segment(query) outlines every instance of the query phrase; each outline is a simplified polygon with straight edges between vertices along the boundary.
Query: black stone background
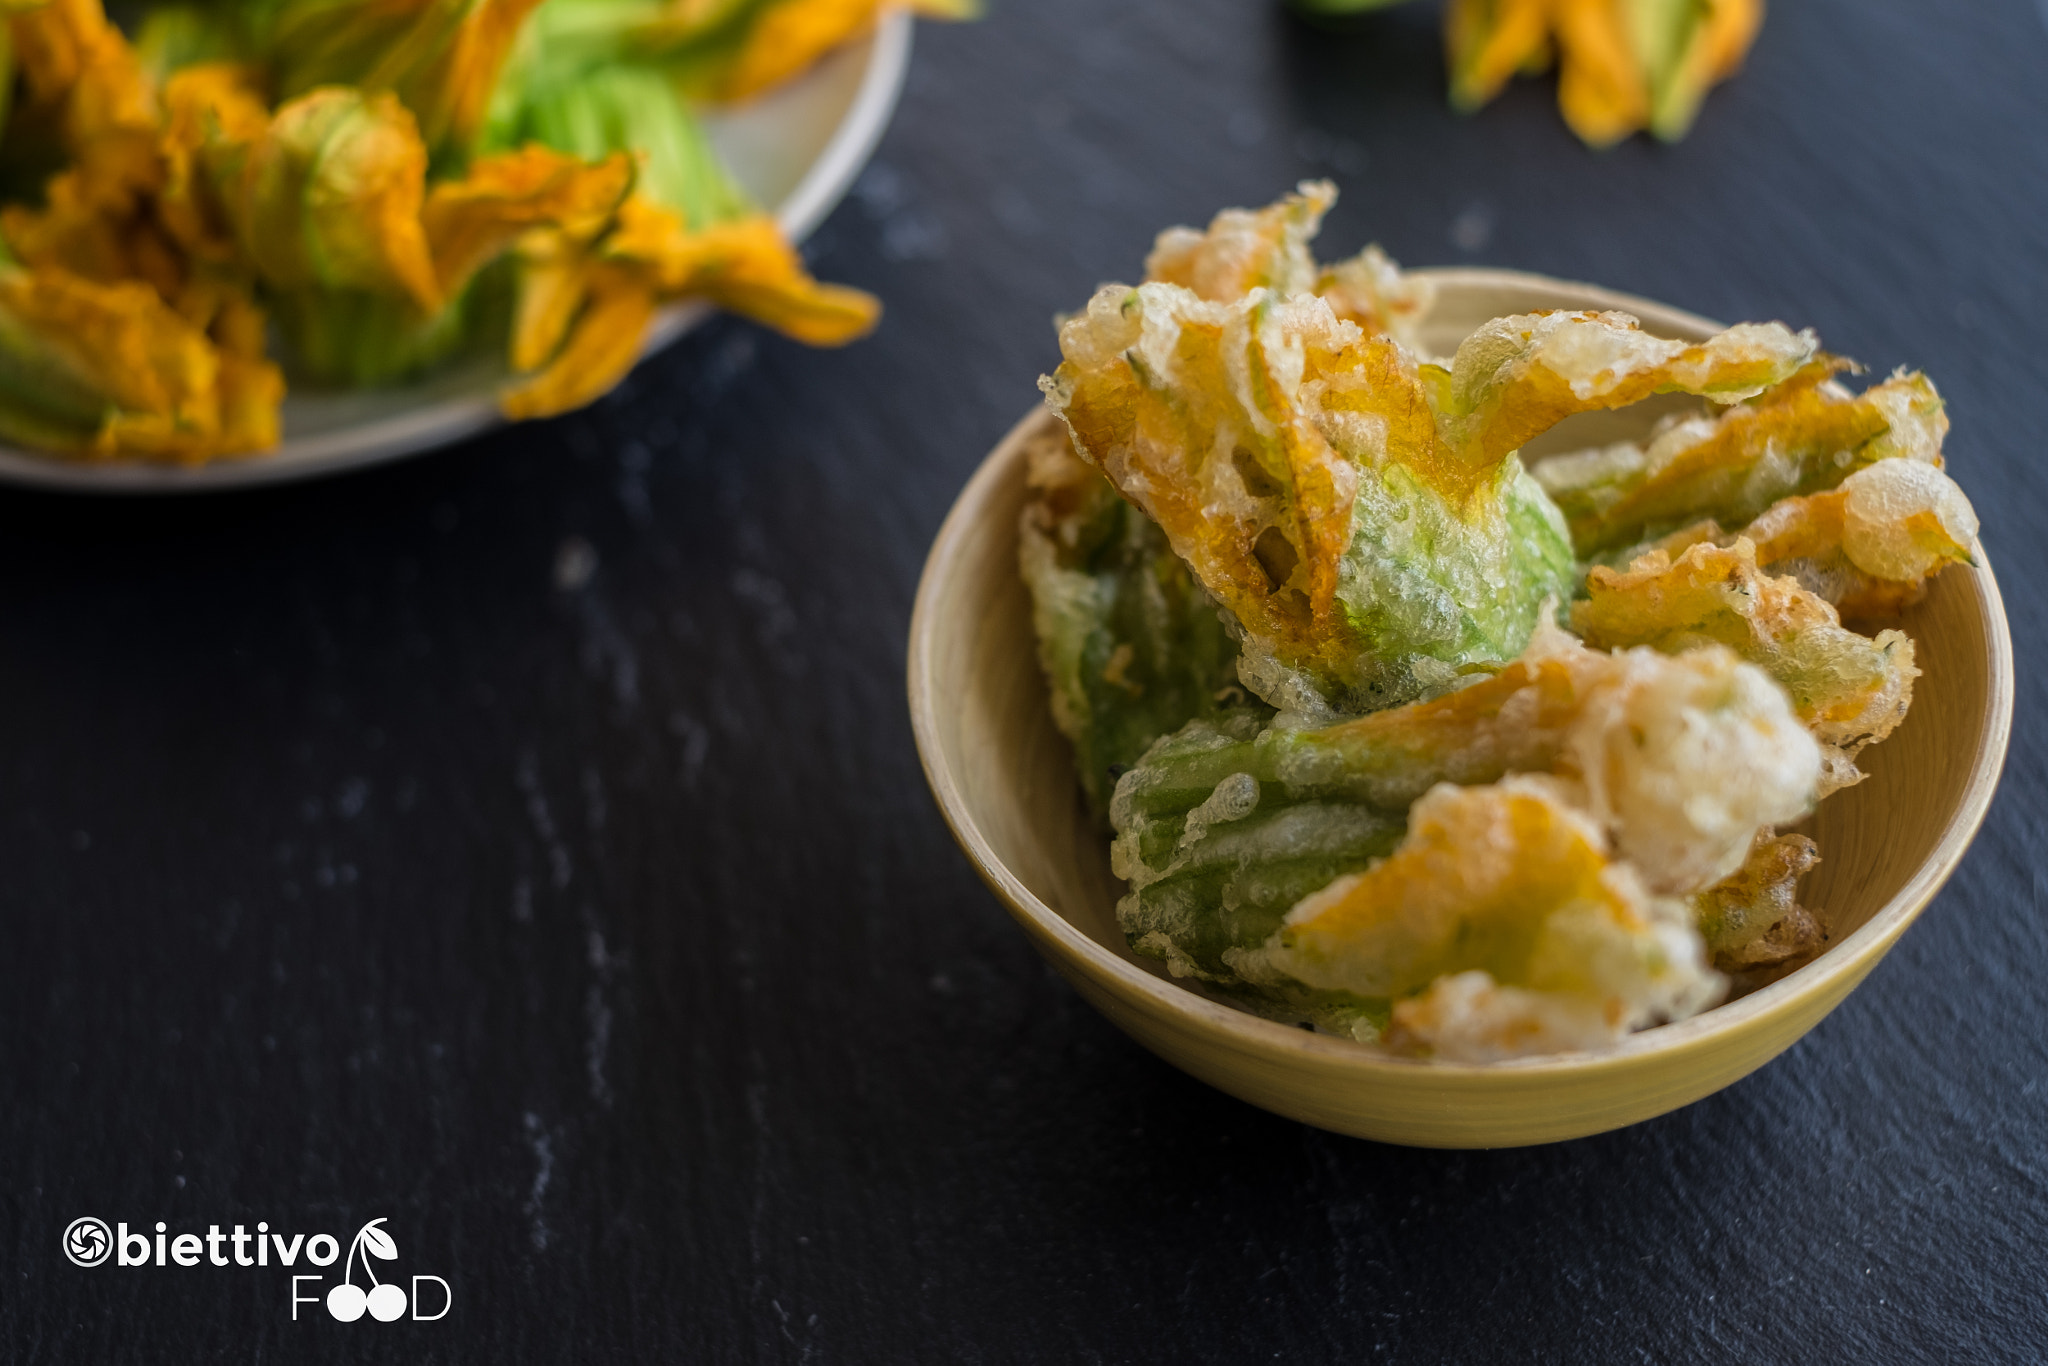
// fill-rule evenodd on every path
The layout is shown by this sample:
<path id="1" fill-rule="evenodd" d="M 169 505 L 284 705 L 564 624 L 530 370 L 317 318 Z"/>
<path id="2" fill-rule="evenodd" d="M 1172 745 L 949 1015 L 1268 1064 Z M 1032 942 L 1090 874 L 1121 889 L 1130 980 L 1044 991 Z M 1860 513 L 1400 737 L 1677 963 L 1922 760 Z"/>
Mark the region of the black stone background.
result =
<path id="1" fill-rule="evenodd" d="M 276 491 L 177 502 L 0 496 L 0 1348 L 11 1362 L 2037 1361 L 2048 1355 L 2044 1286 L 2043 733 L 2048 187 L 2048 23 L 2034 4 L 1778 0 L 1745 74 L 1714 94 L 1689 141 L 1589 153 L 1559 123 L 1549 82 L 1523 82 L 1475 119 L 1446 110 L 1432 5 L 1397 10 L 1330 37 L 1250 1 L 996 0 L 986 23 L 921 30 L 908 95 L 872 167 L 812 244 L 816 269 L 888 300 L 882 332 L 845 352 L 810 352 L 729 320 L 688 337 L 594 409 L 374 472 Z M 1107 279 L 1132 277 L 1155 229 L 1270 198 L 1307 174 L 1343 183 L 1325 254 L 1378 240 L 1406 264 L 1480 261 L 1599 281 L 1725 318 L 1786 318 L 1874 366 L 1925 365 L 1952 401 L 1951 467 L 1977 502 L 2020 646 L 2020 709 L 2003 792 L 1955 881 L 1857 994 L 1779 1062 L 1690 1109 L 1620 1133 L 1543 1149 L 1453 1154 L 1373 1146 L 1284 1122 L 1202 1087 L 1130 1044 L 1050 974 L 955 850 L 922 784 L 901 690 L 907 619 L 919 563 L 951 499 L 1056 356 L 1049 319 Z M 57 1243 L 76 1215 L 191 1231 L 216 1221 L 340 1235 L 387 1215 L 401 1274 L 440 1273 L 457 1297 L 441 1323 L 291 1321 L 281 1270 L 73 1268 Z"/>

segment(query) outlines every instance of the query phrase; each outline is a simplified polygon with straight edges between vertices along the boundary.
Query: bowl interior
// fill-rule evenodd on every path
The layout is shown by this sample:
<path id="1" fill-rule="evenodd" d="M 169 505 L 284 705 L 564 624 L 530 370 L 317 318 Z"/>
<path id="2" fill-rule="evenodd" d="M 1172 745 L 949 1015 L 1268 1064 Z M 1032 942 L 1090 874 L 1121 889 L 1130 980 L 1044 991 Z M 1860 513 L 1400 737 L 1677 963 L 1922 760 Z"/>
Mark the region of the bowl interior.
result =
<path id="1" fill-rule="evenodd" d="M 955 507 L 927 568 L 912 639 L 913 708 L 932 783 L 961 844 L 1056 962 L 1077 950 L 1053 919 L 1086 937 L 1085 957 L 1113 955 L 1126 978 L 1131 968 L 1162 979 L 1160 965 L 1131 953 L 1115 923 L 1114 904 L 1122 886 L 1109 871 L 1106 843 L 1082 805 L 1069 746 L 1053 725 L 1036 656 L 1028 597 L 1016 567 L 1016 524 L 1024 499 L 1023 439 L 1050 415 L 1028 417 L 990 457 Z M 1860 976 L 1940 885 L 1980 821 L 2002 758 L 2011 705 L 2010 646 L 1989 565 L 1939 575 L 1926 599 L 1895 624 L 1914 639 L 1921 673 L 1910 715 L 1893 735 L 1861 756 L 1868 780 L 1827 800 L 1809 827 L 1824 860 L 1802 889 L 1802 900 L 1830 928 L 1830 947 L 1812 964 L 1734 1004 L 1682 1025 L 1647 1031 L 1624 1047 L 1635 1053 L 1715 1027 L 1716 1017 L 1754 1016 L 1851 957 Z M 1715 325 L 1692 315 L 1595 289 L 1502 271 L 1435 271 L 1440 296 L 1425 345 L 1446 355 L 1474 325 L 1498 315 L 1556 307 L 1617 307 L 1636 314 L 1651 332 L 1684 339 L 1705 336 Z M 1543 444 L 1550 451 L 1643 434 L 1668 403 L 1578 418 Z M 1246 1015 L 1245 1039 L 1266 1031 L 1275 1048 L 1303 1043 L 1300 1033 Z"/>

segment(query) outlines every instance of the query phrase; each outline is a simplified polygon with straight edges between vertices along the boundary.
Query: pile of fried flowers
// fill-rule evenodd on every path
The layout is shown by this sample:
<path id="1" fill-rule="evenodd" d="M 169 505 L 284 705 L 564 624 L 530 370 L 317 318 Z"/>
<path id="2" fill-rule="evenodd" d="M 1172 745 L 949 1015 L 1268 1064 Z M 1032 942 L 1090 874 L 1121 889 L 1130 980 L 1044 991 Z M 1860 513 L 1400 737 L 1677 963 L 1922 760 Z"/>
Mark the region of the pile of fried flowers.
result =
<path id="1" fill-rule="evenodd" d="M 1041 384 L 1062 422 L 1032 447 L 1020 553 L 1056 722 L 1074 744 L 1083 788 L 1113 832 L 1121 925 L 1134 949 L 1256 1010 L 1412 1054 L 1469 1062 L 1610 1046 L 1633 1029 L 1687 1017 L 1818 952 L 1827 927 L 1796 895 L 1819 850 L 1790 826 L 1861 776 L 1856 757 L 1904 719 L 1917 673 L 1913 642 L 1896 628 L 1859 632 L 1920 599 L 1929 575 L 1971 558 L 1978 519 L 1943 467 L 1944 407 L 1925 375 L 1904 371 L 1853 394 L 1838 378 L 1856 368 L 1779 323 L 1738 325 L 1696 344 L 1653 337 L 1624 313 L 1555 312 L 1494 319 L 1439 362 L 1418 351 L 1430 291 L 1376 250 L 1321 266 L 1308 248 L 1335 190 L 1313 182 L 1279 204 L 1160 236 L 1140 286 L 1106 285 L 1059 330 L 1064 363 Z M 1519 448 L 1571 414 L 1620 408 L 1660 393 L 1700 397 L 1635 441 L 1521 463 Z"/>
<path id="2" fill-rule="evenodd" d="M 1587 144 L 1604 148 L 1643 130 L 1666 142 L 1682 138 L 1691 127 L 1707 89 L 1738 71 L 1763 22 L 1763 0 L 1448 0 L 1445 10 L 1446 51 L 1453 105 L 1468 112 L 1487 104 L 1517 74 L 1535 75 L 1557 66 L 1559 108 L 1570 128 Z M 1290 0 L 1298 10 L 1312 17 L 1347 15 L 1385 7 L 1402 0 Z"/>
<path id="3" fill-rule="evenodd" d="M 694 109 L 761 94 L 872 24 L 884 0 L 230 0 L 150 9 L 130 39 L 93 0 L 6 0 L 0 57 L 0 440 L 74 458 L 194 462 L 259 453 L 278 443 L 285 371 L 323 385 L 398 383 L 483 350 L 501 352 L 511 373 L 501 403 L 511 418 L 557 414 L 600 397 L 632 367 L 657 309 L 678 299 L 707 299 L 811 344 L 841 344 L 867 332 L 879 313 L 871 296 L 813 280 L 772 220 L 748 202 L 709 149 Z M 910 0 L 920 11 L 962 18 L 965 0 Z"/>

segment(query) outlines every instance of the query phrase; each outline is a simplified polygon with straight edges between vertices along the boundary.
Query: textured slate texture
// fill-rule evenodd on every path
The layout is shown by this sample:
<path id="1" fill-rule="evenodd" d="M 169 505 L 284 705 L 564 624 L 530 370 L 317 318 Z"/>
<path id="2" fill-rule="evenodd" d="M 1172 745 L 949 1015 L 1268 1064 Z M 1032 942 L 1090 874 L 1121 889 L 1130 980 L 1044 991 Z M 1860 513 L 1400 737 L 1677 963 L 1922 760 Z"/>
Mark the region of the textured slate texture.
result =
<path id="1" fill-rule="evenodd" d="M 819 272 L 881 292 L 891 312 L 874 341 L 815 354 L 726 321 L 693 335 L 592 411 L 348 480 L 196 502 L 0 498 L 0 1353 L 9 1361 L 798 1362 L 2038 1361 L 2048 1356 L 2044 1277 L 2043 730 L 2048 248 L 2048 26 L 2031 0 L 1959 5 L 1786 0 L 1688 143 L 1587 153 L 1534 81 L 1469 121 L 1444 109 L 1432 7 L 1395 10 L 1336 38 L 1232 0 L 999 0 L 985 24 L 922 31 L 907 99 L 872 168 L 812 245 Z M 1548 1149 L 1455 1155 L 1385 1148 L 1302 1129 L 1205 1090 L 1127 1043 L 1045 970 L 959 857 L 924 792 L 901 696 L 902 651 L 916 570 L 949 501 L 1054 356 L 1049 317 L 1135 269 L 1154 229 L 1267 198 L 1309 173 L 1344 184 L 1325 250 L 1379 240 L 1406 264 L 1482 261 L 1601 281 L 1722 317 L 1785 317 L 1878 368 L 1924 364 L 1952 400 L 1951 466 L 1976 499 L 2021 645 L 2020 714 L 2003 794 L 1956 881 L 1862 990 L 1785 1058 L 1723 1094 L 1638 1129 Z M 338 1234 L 388 1215 L 400 1272 L 446 1276 L 456 1305 L 438 1324 L 291 1321 L 283 1270 L 73 1268 L 57 1243 L 77 1214 L 203 1233 L 209 1221 Z"/>

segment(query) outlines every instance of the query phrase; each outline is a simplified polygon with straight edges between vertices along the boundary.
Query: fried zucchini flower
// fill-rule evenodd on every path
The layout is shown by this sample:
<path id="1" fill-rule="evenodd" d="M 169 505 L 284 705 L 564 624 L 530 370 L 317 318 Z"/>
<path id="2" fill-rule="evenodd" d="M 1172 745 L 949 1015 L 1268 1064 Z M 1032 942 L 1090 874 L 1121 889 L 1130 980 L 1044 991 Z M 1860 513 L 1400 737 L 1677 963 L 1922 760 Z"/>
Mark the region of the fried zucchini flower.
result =
<path id="1" fill-rule="evenodd" d="M 1702 542 L 1674 560 L 1661 550 L 1642 557 L 1626 572 L 1595 566 L 1587 577 L 1588 598 L 1573 605 L 1571 625 L 1590 645 L 1600 649 L 1647 645 L 1673 654 L 1714 642 L 1761 667 L 1787 691 L 1804 726 L 1826 747 L 1829 767 L 1824 789 L 1831 791 L 1862 779 L 1852 760 L 1862 748 L 1889 735 L 1907 713 L 1916 676 L 1913 642 L 1898 630 L 1884 630 L 1873 639 L 1841 627 L 1836 609 L 1791 578 L 1767 576 L 1758 569 L 1753 544 L 1740 538 L 1729 549 Z"/>
<path id="2" fill-rule="evenodd" d="M 1591 146 L 1606 147 L 1644 128 L 1665 141 L 1681 139 L 1690 128 L 1707 88 L 1737 72 L 1762 22 L 1763 0 L 1451 0 L 1446 11 L 1446 38 L 1453 104 L 1468 111 L 1486 104 L 1514 74 L 1539 72 L 1549 66 L 1554 49 L 1559 62 L 1559 108 L 1575 133 Z"/>
<path id="3" fill-rule="evenodd" d="M 1099 473 L 1074 455 L 1063 430 L 1040 434 L 1028 451 L 1030 499 L 1020 521 L 1020 568 L 1032 598 L 1040 661 L 1051 689 L 1053 718 L 1075 748 L 1078 769 L 1092 809 L 1105 816 L 1113 783 L 1161 737 L 1196 719 L 1218 722 L 1248 702 L 1236 678 L 1237 648 L 1222 625 L 1215 605 L 1150 520 L 1119 496 Z"/>
<path id="4" fill-rule="evenodd" d="M 1792 577 L 1837 608 L 1845 619 L 1893 616 L 1924 596 L 1926 579 L 1951 563 L 1973 563 L 1972 546 L 1980 525 L 1973 508 L 1959 487 L 1937 466 L 1910 460 L 1886 460 L 1857 470 L 1832 491 L 1780 500 L 1741 533 L 1755 544 L 1759 565 Z"/>
<path id="5" fill-rule="evenodd" d="M 1726 985 L 1709 967 L 1684 902 L 1649 892 L 1629 864 L 1612 860 L 1599 828 L 1543 777 L 1514 777 L 1486 787 L 1439 786 L 1414 805 L 1405 839 L 1391 855 L 1360 873 L 1348 874 L 1294 907 L 1266 947 L 1240 957 L 1248 969 L 1280 975 L 1332 996 L 1391 1004 L 1387 1043 L 1402 1050 L 1465 1063 L 1605 1046 L 1642 1025 L 1687 1017 L 1719 1001 Z"/>
<path id="6" fill-rule="evenodd" d="M 1625 314 L 1563 313 L 1496 320 L 1466 340 L 1449 368 L 1421 362 L 1391 338 L 1369 336 L 1315 295 L 1278 296 L 1263 286 L 1230 303 L 1211 302 L 1176 284 L 1105 287 L 1060 330 L 1064 364 L 1040 385 L 1073 434 L 1075 448 L 1164 529 L 1171 544 L 1245 632 L 1244 682 L 1273 705 L 1305 714 L 1371 711 L 1445 684 L 1464 668 L 1512 659 L 1526 642 L 1544 598 L 1562 597 L 1575 571 L 1563 521 L 1514 455 L 1519 445 L 1573 412 L 1615 407 L 1674 390 L 1736 402 L 1782 381 L 1813 356 L 1814 340 L 1775 324 L 1736 327 L 1696 346 L 1647 336 Z"/>
<path id="7" fill-rule="evenodd" d="M 1707 518 L 1738 529 L 1782 498 L 1831 490 L 1857 471 L 1887 460 L 1909 460 L 1939 467 L 1948 423 L 1940 396 L 1924 374 L 1904 371 L 1852 398 L 1828 380 L 1850 363 L 1823 355 L 1777 387 L 1719 414 L 1704 413 L 1666 423 L 1645 444 L 1625 443 L 1543 459 L 1531 472 L 1567 518 L 1577 554 L 1590 559 Z"/>
<path id="8" fill-rule="evenodd" d="M 1717 969 L 1732 974 L 1786 966 L 1809 956 L 1825 944 L 1827 935 L 1819 920 L 1796 901 L 1797 882 L 1821 860 L 1813 840 L 1801 835 L 1779 835 L 1761 831 L 1749 858 L 1735 874 L 1692 898 L 1695 917 Z"/>
<path id="9" fill-rule="evenodd" d="M 1674 658 L 1645 649 L 1613 654 L 1586 648 L 1554 627 L 1544 626 L 1519 661 L 1442 697 L 1311 730 L 1261 729 L 1255 717 L 1198 722 L 1159 744 L 1120 780 L 1112 806 L 1114 870 L 1131 884 L 1117 911 L 1134 948 L 1166 959 L 1173 971 L 1347 1028 L 1384 1025 L 1391 995 L 1336 986 L 1272 950 L 1307 898 L 1396 848 L 1404 827 L 1415 837 L 1410 805 L 1446 783 L 1476 789 L 1516 774 L 1540 773 L 1594 837 L 1603 862 L 1626 861 L 1634 884 L 1655 897 L 1684 897 L 1719 883 L 1742 869 L 1760 833 L 1809 811 L 1822 771 L 1822 751 L 1799 725 L 1782 690 L 1725 649 L 1708 648 Z M 1480 965 L 1449 963 L 1438 973 Z"/>
<path id="10" fill-rule="evenodd" d="M 867 334 L 879 319 L 879 303 L 862 291 L 821 283 L 812 278 L 771 218 L 759 215 L 691 231 L 681 214 L 636 196 L 624 202 L 609 233 L 586 249 L 564 235 L 541 234 L 530 247 L 513 347 L 516 366 L 543 369 L 503 394 L 503 411 L 515 418 L 547 416 L 585 404 L 612 387 L 632 366 L 660 302 L 699 297 L 812 345 L 840 345 Z"/>
<path id="11" fill-rule="evenodd" d="M 1159 233 L 1145 263 L 1146 282 L 1182 285 L 1210 303 L 1233 302 L 1258 287 L 1282 297 L 1311 292 L 1323 298 L 1337 317 L 1357 324 L 1367 335 L 1390 335 L 1412 351 L 1419 351 L 1418 329 L 1434 300 L 1434 286 L 1425 279 L 1405 276 L 1377 245 L 1369 245 L 1355 257 L 1326 266 L 1317 264 L 1309 245 L 1338 194 L 1333 182 L 1303 181 L 1295 192 L 1259 210 L 1227 209 L 1216 214 L 1205 232 L 1179 226 Z"/>

